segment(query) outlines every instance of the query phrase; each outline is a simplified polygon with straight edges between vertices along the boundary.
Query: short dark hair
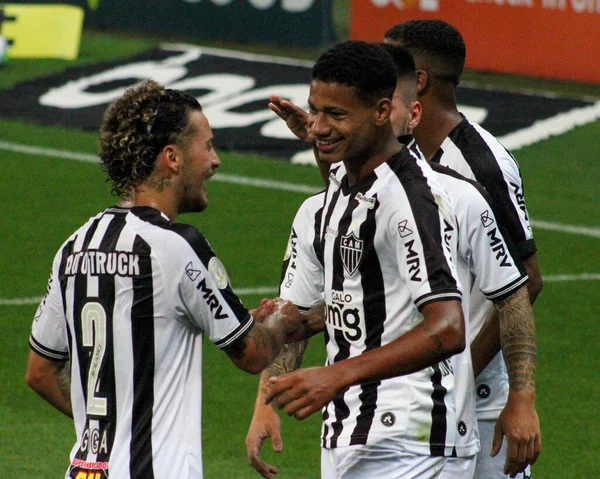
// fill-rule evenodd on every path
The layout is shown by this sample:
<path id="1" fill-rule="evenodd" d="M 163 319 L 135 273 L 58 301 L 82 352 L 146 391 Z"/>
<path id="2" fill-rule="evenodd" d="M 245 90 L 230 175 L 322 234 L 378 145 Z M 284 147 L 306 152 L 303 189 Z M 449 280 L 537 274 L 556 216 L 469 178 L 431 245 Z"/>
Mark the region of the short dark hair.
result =
<path id="1" fill-rule="evenodd" d="M 441 70 L 436 73 L 437 77 L 451 81 L 457 86 L 464 68 L 466 53 L 466 47 L 461 34 L 455 27 L 442 20 L 434 19 L 430 20 L 412 20 L 396 25 L 385 32 L 385 39 L 398 42 L 415 56 L 424 56 L 436 62 Z"/>
<path id="2" fill-rule="evenodd" d="M 112 192 L 121 197 L 128 197 L 132 188 L 147 179 L 154 170 L 157 155 L 167 144 L 177 144 L 183 146 L 189 137 L 194 133 L 189 123 L 189 113 L 194 110 L 202 111 L 200 103 L 190 94 L 179 90 L 167 89 L 153 80 L 147 80 L 127 90 L 123 95 L 112 102 L 105 112 L 100 130 L 99 149 L 99 157 L 102 165 L 112 183 Z"/>
<path id="3" fill-rule="evenodd" d="M 414 59 L 411 53 L 405 48 L 396 44 L 390 43 L 380 43 L 379 45 L 383 47 L 390 55 L 394 61 L 396 67 L 398 79 L 412 76 L 416 78 L 416 69 Z"/>
<path id="4" fill-rule="evenodd" d="M 376 101 L 383 97 L 392 98 L 397 79 L 395 64 L 389 53 L 379 45 L 360 41 L 347 41 L 335 45 L 319 57 L 313 67 L 311 76 L 312 80 L 318 80 L 328 83 L 336 83 L 355 88 L 359 97 L 368 102 Z"/>

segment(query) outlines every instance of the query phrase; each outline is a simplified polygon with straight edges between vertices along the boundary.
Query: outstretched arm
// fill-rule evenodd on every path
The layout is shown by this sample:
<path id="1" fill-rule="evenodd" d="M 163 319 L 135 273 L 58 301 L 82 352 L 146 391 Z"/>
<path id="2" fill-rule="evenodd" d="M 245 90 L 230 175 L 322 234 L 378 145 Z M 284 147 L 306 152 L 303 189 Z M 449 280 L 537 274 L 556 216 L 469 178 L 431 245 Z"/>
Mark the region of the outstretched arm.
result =
<path id="1" fill-rule="evenodd" d="M 26 374 L 26 383 L 44 399 L 62 413 L 71 418 L 73 417 L 70 392 L 70 367 L 68 361 L 60 361 L 50 360 L 31 350 L 28 357 L 28 362 Z"/>
<path id="2" fill-rule="evenodd" d="M 290 301 L 276 300 L 272 302 L 271 311 L 255 319 L 255 323 L 245 336 L 226 348 L 224 350 L 237 367 L 252 374 L 258 374 L 271 364 L 278 355 L 282 347 L 286 342 L 290 342 L 290 338 L 302 325 L 307 318 Z"/>

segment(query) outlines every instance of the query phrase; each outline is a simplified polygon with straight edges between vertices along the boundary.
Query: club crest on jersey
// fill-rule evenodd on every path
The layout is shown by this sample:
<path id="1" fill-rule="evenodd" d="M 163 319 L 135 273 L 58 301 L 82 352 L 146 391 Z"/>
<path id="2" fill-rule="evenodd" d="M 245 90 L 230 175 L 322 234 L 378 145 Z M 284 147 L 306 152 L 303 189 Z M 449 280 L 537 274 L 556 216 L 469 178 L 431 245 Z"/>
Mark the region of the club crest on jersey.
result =
<path id="1" fill-rule="evenodd" d="M 482 224 L 485 228 L 489 227 L 490 225 L 494 223 L 494 220 L 491 218 L 489 210 L 485 210 L 480 216 Z"/>
<path id="2" fill-rule="evenodd" d="M 398 223 L 397 229 L 399 234 L 401 238 L 404 238 L 409 236 L 414 233 L 412 232 L 414 231 L 407 227 L 408 223 L 408 220 L 404 220 Z"/>
<path id="3" fill-rule="evenodd" d="M 340 244 L 340 251 L 343 264 L 349 275 L 353 275 L 357 268 L 362 257 L 362 250 L 364 241 L 359 239 L 352 231 L 349 235 L 342 236 Z"/>
<path id="4" fill-rule="evenodd" d="M 209 261 L 208 270 L 216 284 L 219 289 L 223 289 L 226 288 L 229 282 L 228 276 L 224 266 L 220 260 L 215 256 Z"/>

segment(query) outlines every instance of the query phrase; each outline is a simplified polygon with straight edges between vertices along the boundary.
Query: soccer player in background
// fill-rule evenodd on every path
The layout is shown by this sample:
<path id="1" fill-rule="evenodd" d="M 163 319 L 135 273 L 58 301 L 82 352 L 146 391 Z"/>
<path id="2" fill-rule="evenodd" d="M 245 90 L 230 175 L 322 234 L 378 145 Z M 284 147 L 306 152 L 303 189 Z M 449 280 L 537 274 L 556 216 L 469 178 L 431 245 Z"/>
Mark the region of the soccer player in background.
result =
<path id="1" fill-rule="evenodd" d="M 531 304 L 542 289 L 542 280 L 536 256 L 536 250 L 525 202 L 522 178 L 516 160 L 492 135 L 460 114 L 456 100 L 456 89 L 464 67 L 466 48 L 461 35 L 454 27 L 441 20 L 412 20 L 393 27 L 386 32 L 384 41 L 402 46 L 413 54 L 417 71 L 417 97 L 422 106 L 422 119 L 413 132 L 418 145 L 428 160 L 447 166 L 468 178 L 478 181 L 491 197 L 495 215 L 499 224 L 509 236 L 526 268 L 528 276 L 527 285 Z M 473 358 L 488 358 L 474 363 L 477 391 L 477 410 L 482 448 L 479 454 L 475 477 L 479 479 L 505 478 L 508 472 L 514 478 L 514 459 L 525 455 L 523 449 L 540 448 L 539 422 L 535 413 L 535 347 L 534 324 L 526 322 L 519 325 L 520 333 L 512 338 L 507 330 L 500 335 L 506 338 L 502 347 L 504 358 L 499 353 L 498 334 L 482 334 L 475 337 L 471 350 L 478 350 Z M 475 336 L 486 319 L 495 328 L 507 327 L 494 315 L 489 301 L 481 292 L 480 284 L 472 288 L 470 323 Z M 502 434 L 507 436 L 507 447 L 502 447 Z M 529 467 L 522 475 L 529 477 Z"/>
<path id="2" fill-rule="evenodd" d="M 480 185 L 465 178 L 448 168 L 432 162 L 431 166 L 437 174 L 437 179 L 447 191 L 457 219 L 459 234 L 459 249 L 457 259 L 459 278 L 465 291 L 471 291 L 474 286 L 472 281 L 476 278 L 482 294 L 492 302 L 498 315 L 498 321 L 504 324 L 502 341 L 506 343 L 516 338 L 505 335 L 509 331 L 514 335 L 524 334 L 518 327 L 522 324 L 529 324 L 529 328 L 534 328 L 533 317 L 526 287 L 527 278 L 522 263 L 515 259 L 516 255 L 505 242 L 491 207 L 487 194 Z M 474 454 L 478 451 L 478 430 L 475 411 L 475 386 L 472 360 L 469 347 L 464 352 L 452 358 L 456 381 L 457 426 L 459 434 L 456 439 L 456 457 L 450 458 L 443 471 L 441 479 L 470 478 L 474 476 L 476 462 Z M 383 44 L 394 58 L 398 69 L 399 80 L 394 97 L 394 106 L 397 111 L 411 111 L 413 115 L 393 122 L 397 134 L 402 135 L 409 119 L 420 119 L 422 109 L 416 100 L 416 75 L 414 62 L 406 50 L 393 44 Z M 515 457 L 509 473 L 516 474 L 535 461 L 539 453 L 534 444 L 527 444 L 526 448 L 532 445 L 533 449 Z M 463 300 L 462 304 L 467 326 L 467 343 L 472 343 L 474 331 L 471 327 L 470 299 L 468 295 Z M 408 145 L 413 145 L 418 155 L 422 155 L 413 138 L 407 135 L 398 139 Z M 498 337 L 491 325 L 487 323 L 488 331 L 480 331 L 480 334 Z M 523 416 L 515 415 L 504 420 L 518 423 L 523 420 Z M 476 357 L 485 352 L 478 348 L 474 360 L 480 363 L 487 359 Z M 530 340 L 529 332 L 526 328 L 523 339 Z M 507 356 L 507 362 L 518 360 Z M 537 418 L 535 408 L 530 414 Z M 413 126 L 417 127 L 419 122 L 415 121 Z"/>
<path id="3" fill-rule="evenodd" d="M 254 319 L 233 292 L 225 269 L 202 234 L 193 226 L 175 222 L 179 213 L 204 211 L 208 203 L 206 183 L 220 165 L 209 123 L 195 97 L 181 91 L 166 89 L 154 81 L 145 81 L 115 100 L 106 111 L 100 131 L 100 159 L 115 192 L 123 199 L 119 206 L 110 207 L 91 218 L 65 241 L 55 256 L 47 290 L 33 321 L 26 377 L 27 384 L 58 410 L 74 419 L 77 441 L 72 450 L 66 478 L 79 479 L 88 477 L 201 479 L 202 475 L 201 439 L 202 341 L 204 333 L 242 370 L 257 374 L 276 357 L 287 336 L 305 320 L 288 302 L 273 302 L 271 314 Z"/>
<path id="4" fill-rule="evenodd" d="M 327 366 L 300 370 L 269 380 L 265 387 L 267 403 L 274 398 L 290 414 L 301 420 L 325 406 L 323 414 L 321 477 L 374 477 L 437 478 L 453 449 L 456 430 L 452 389 L 454 380 L 448 358 L 464 348 L 464 324 L 454 263 L 456 225 L 446 195 L 434 179 L 430 167 L 416 163 L 414 156 L 398 142 L 390 123 L 391 101 L 396 83 L 396 72 L 392 58 L 381 46 L 360 42 L 344 42 L 325 52 L 313 66 L 310 88 L 308 125 L 321 160 L 333 165 L 320 219 L 317 257 L 322 259 L 322 272 L 300 268 L 295 272 L 315 276 L 302 282 L 296 277 L 291 281 L 309 285 L 309 308 L 324 297 L 326 303 L 325 326 Z M 269 466 L 258 471 L 266 477 L 276 472 Z M 313 293 L 321 280 L 325 296 Z M 303 306 L 299 295 L 292 301 Z"/>

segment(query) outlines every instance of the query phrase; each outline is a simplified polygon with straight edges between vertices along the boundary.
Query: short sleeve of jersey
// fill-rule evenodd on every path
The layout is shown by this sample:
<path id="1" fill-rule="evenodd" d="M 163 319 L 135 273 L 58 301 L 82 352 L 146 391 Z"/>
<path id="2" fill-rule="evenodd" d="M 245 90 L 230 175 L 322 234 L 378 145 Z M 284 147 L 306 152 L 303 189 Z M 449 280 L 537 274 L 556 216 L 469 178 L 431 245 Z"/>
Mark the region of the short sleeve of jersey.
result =
<path id="1" fill-rule="evenodd" d="M 520 260 L 514 259 L 499 226 L 493 211 L 483 192 L 469 182 L 456 180 L 462 186 L 462 194 L 461 199 L 464 206 L 458 207 L 456 212 L 461 233 L 459 241 L 461 253 L 468 257 L 469 269 L 478 280 L 479 287 L 486 298 L 493 301 L 503 299 L 527 282 L 527 275 Z"/>
<path id="2" fill-rule="evenodd" d="M 496 159 L 499 170 L 490 168 L 486 169 L 484 174 L 476 173 L 476 179 L 486 189 L 492 200 L 492 206 L 498 220 L 510 238 L 519 257 L 524 258 L 536 252 L 536 248 L 525 200 L 523 182 L 518 164 L 514 157 L 488 132 L 477 125 L 473 125 L 476 130 L 487 142 Z"/>
<path id="3" fill-rule="evenodd" d="M 437 192 L 425 194 L 421 193 L 412 195 L 411 204 L 412 215 L 405 214 L 406 209 L 397 208 L 392 214 L 388 226 L 388 232 L 395 247 L 401 276 L 409 289 L 415 305 L 419 310 L 428 303 L 443 300 L 461 300 L 461 289 L 454 260 L 457 253 L 457 229 L 455 219 L 445 193 L 440 188 Z"/>
<path id="4" fill-rule="evenodd" d="M 66 320 L 63 307 L 63 299 L 59 279 L 60 252 L 55 257 L 51 274 L 48 281 L 46 293 L 37 310 L 33 321 L 31 334 L 29 340 L 30 347 L 40 355 L 52 360 L 69 360 L 69 350 Z"/>
<path id="5" fill-rule="evenodd" d="M 510 217 L 505 221 L 504 228 L 514 245 L 518 255 L 523 258 L 535 253 L 537 249 L 534 240 L 528 212 L 526 206 L 522 179 L 520 173 L 517 163 L 511 156 L 500 158 L 499 163 L 508 182 L 509 198 L 518 215 Z"/>
<path id="6" fill-rule="evenodd" d="M 203 330 L 215 344 L 220 349 L 231 345 L 241 338 L 250 330 L 254 323 L 252 316 L 232 290 L 228 276 L 224 266 L 217 257 L 204 237 L 194 228 L 188 225 L 174 224 L 172 229 L 185 238 L 191 247 L 184 261 L 185 265 L 179 278 L 179 291 L 186 315 L 192 324 Z"/>
<path id="7" fill-rule="evenodd" d="M 306 199 L 296 214 L 292 227 L 291 232 L 282 267 L 282 275 L 280 287 L 280 298 L 290 301 L 303 310 L 308 309 L 323 301 L 324 282 L 323 267 L 318 257 L 318 227 L 323 206 L 324 192 Z"/>

